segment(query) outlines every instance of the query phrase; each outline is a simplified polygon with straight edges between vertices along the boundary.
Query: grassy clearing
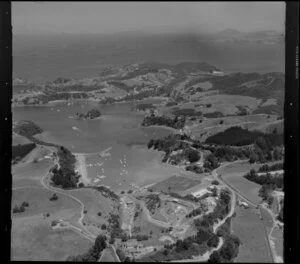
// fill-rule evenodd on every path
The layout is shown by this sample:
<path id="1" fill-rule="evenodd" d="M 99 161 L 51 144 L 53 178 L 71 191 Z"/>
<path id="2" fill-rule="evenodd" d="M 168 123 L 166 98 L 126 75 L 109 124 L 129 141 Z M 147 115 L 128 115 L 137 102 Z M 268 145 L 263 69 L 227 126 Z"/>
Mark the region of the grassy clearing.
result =
<path id="1" fill-rule="evenodd" d="M 12 140 L 12 144 L 13 146 L 15 145 L 19 145 L 19 144 L 21 145 L 31 143 L 27 138 L 16 134 L 13 134 Z"/>
<path id="2" fill-rule="evenodd" d="M 110 247 L 108 248 L 107 248 L 103 251 L 102 255 L 103 254 L 101 258 L 101 261 L 99 262 L 117 262 L 117 259 L 114 252 L 113 253 L 113 249 Z"/>
<path id="3" fill-rule="evenodd" d="M 260 164 L 251 164 L 247 162 L 242 162 L 244 163 L 238 163 L 232 164 L 221 169 L 219 172 L 222 176 L 223 180 L 231 186 L 238 190 L 247 198 L 251 201 L 255 203 L 259 203 L 261 199 L 258 195 L 258 190 L 260 189 L 260 185 L 249 181 L 242 176 L 246 174 L 246 173 L 253 169 L 257 170 L 262 165 Z"/>
<path id="4" fill-rule="evenodd" d="M 233 233 L 237 235 L 241 239 L 242 244 L 239 248 L 239 253 L 236 259 L 236 262 L 272 262 L 272 258 L 268 254 L 267 242 L 264 233 L 263 225 L 260 220 L 258 215 L 252 209 L 248 209 L 236 208 L 236 215 L 233 219 L 232 223 L 232 227 Z"/>
<path id="5" fill-rule="evenodd" d="M 283 229 L 280 229 L 277 227 L 273 229 L 272 236 L 274 238 L 275 248 L 276 253 L 280 256 L 283 257 L 283 247 L 284 243 L 283 236 Z"/>
<path id="6" fill-rule="evenodd" d="M 165 234 L 161 232 L 165 229 L 163 228 L 155 225 L 149 222 L 148 221 L 146 216 L 145 213 L 141 213 L 133 222 L 132 229 L 132 234 L 135 235 L 146 235 L 148 236 L 148 240 L 141 241 L 142 244 L 146 246 L 155 245 L 163 245 L 168 243 L 168 241 L 160 241 L 159 238 Z"/>
<path id="7" fill-rule="evenodd" d="M 79 199 L 83 202 L 86 211 L 85 216 L 83 221 L 87 227 L 91 228 L 91 231 L 99 231 L 102 224 L 108 225 L 107 219 L 109 215 L 114 209 L 114 202 L 110 199 L 103 196 L 97 191 L 89 189 L 83 189 L 79 190 L 75 190 L 70 193 Z M 100 211 L 101 215 L 97 215 Z"/>
<path id="8" fill-rule="evenodd" d="M 183 191 L 201 183 L 201 180 L 187 177 L 179 176 L 173 176 L 169 178 L 152 186 L 151 187 L 152 190 L 157 191 L 170 192 L 168 191 L 174 192 L 178 192 Z"/>
<path id="9" fill-rule="evenodd" d="M 207 118 L 203 119 L 201 118 L 194 121 L 188 121 L 187 125 L 191 134 L 196 137 L 200 137 L 204 141 L 209 134 L 210 136 L 223 131 L 227 129 L 232 126 L 239 126 L 245 129 L 254 130 L 259 130 L 263 132 L 272 132 L 271 129 L 277 125 L 270 125 L 278 121 L 277 120 L 277 116 L 275 115 L 258 114 L 256 115 L 234 116 L 221 117 L 217 118 Z M 278 132 L 281 132 L 280 125 L 278 126 Z M 268 128 L 269 124 L 271 128 Z M 201 122 L 198 120 L 202 120 Z"/>
<path id="10" fill-rule="evenodd" d="M 22 163 L 12 166 L 12 169 L 13 181 L 15 181 L 23 179 L 29 179 L 38 181 L 48 172 L 52 165 L 52 164 L 53 163 L 48 160 L 43 160 L 36 163 L 32 162 Z"/>
<path id="11" fill-rule="evenodd" d="M 52 230 L 49 222 L 45 222 L 45 220 L 39 216 L 32 216 L 30 217 L 25 217 L 13 219 L 11 237 L 11 260 L 34 261 L 64 261 L 67 256 L 74 254 L 74 252 L 79 253 L 85 252 L 92 244 L 92 242 L 82 237 L 72 230 Z"/>
<path id="12" fill-rule="evenodd" d="M 51 218 L 59 217 L 61 219 L 66 220 L 72 218 L 76 213 L 76 212 L 80 210 L 79 204 L 73 200 L 65 196 L 58 194 L 58 200 L 54 201 L 50 201 L 49 198 L 52 196 L 53 192 L 42 188 L 25 188 L 23 189 L 18 189 L 13 191 L 12 200 L 12 207 L 17 204 L 20 204 L 25 201 L 29 203 L 29 207 L 27 208 L 25 212 L 18 214 L 13 214 L 13 218 L 18 218 L 26 216 L 41 215 L 45 213 L 50 213 Z"/>

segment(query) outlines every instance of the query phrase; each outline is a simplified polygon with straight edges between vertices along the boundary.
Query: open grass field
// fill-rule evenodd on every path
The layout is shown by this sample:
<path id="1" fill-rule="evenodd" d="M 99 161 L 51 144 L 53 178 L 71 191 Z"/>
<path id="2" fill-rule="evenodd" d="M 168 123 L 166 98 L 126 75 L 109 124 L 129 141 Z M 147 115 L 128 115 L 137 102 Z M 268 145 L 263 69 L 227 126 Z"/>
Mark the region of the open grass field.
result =
<path id="1" fill-rule="evenodd" d="M 221 175 L 223 180 L 227 183 L 234 188 L 238 190 L 248 199 L 254 203 L 257 204 L 259 203 L 261 199 L 258 195 L 258 190 L 260 189 L 260 185 L 250 181 L 242 177 L 252 169 L 257 169 L 261 166 L 263 165 L 259 164 L 251 164 L 248 162 L 244 162 L 242 163 L 238 163 L 232 164 L 218 171 Z"/>
<path id="2" fill-rule="evenodd" d="M 224 115 L 232 115 L 237 114 L 240 110 L 235 106 L 242 106 L 247 108 L 251 112 L 257 109 L 263 100 L 252 97 L 237 95 L 213 94 L 207 94 L 206 92 L 205 96 L 198 97 L 196 102 L 192 102 L 184 103 L 177 106 L 181 109 L 194 108 L 195 112 L 200 111 L 204 114 L 205 113 L 220 112 Z M 205 106 L 208 104 L 212 105 L 209 107 Z M 195 93 L 194 97 L 198 95 Z M 193 97 L 190 98 L 193 99 Z M 209 91 L 212 92 L 214 91 Z"/>
<path id="3" fill-rule="evenodd" d="M 30 186 L 32 185 L 37 186 L 41 186 L 40 181 L 40 180 L 49 170 L 52 166 L 54 164 L 50 161 L 45 159 L 43 160 L 36 162 L 38 163 L 30 162 L 26 162 L 22 163 L 22 162 L 12 166 L 12 168 L 13 188 L 15 187 Z"/>
<path id="4" fill-rule="evenodd" d="M 11 260 L 34 261 L 63 261 L 70 255 L 85 253 L 91 245 L 92 247 L 92 242 L 84 238 L 72 230 L 52 230 L 49 220 L 44 220 L 40 215 L 34 215 L 34 216 L 14 218 L 12 222 L 11 243 Z"/>
<path id="5" fill-rule="evenodd" d="M 148 235 L 148 240 L 142 241 L 141 242 L 142 244 L 146 246 L 155 245 L 163 245 L 167 243 L 167 241 L 160 241 L 159 238 L 164 235 L 161 231 L 165 229 L 163 228 L 158 226 L 148 221 L 146 215 L 142 213 L 133 221 L 132 230 L 132 234 L 135 235 Z"/>
<path id="6" fill-rule="evenodd" d="M 281 120 L 277 120 L 273 122 L 268 123 L 259 125 L 259 126 L 253 128 L 253 129 L 266 133 L 272 133 L 274 130 L 275 128 L 277 131 L 277 133 L 281 133 L 281 135 L 284 131 L 284 121 L 283 119 Z"/>
<path id="7" fill-rule="evenodd" d="M 94 190 L 88 189 L 79 189 L 81 190 L 76 190 L 69 192 L 74 196 L 83 202 L 86 212 L 83 221 L 90 230 L 99 232 L 102 224 L 107 224 L 107 218 L 110 212 L 112 212 L 114 209 L 112 200 L 103 196 L 100 192 Z M 98 215 L 99 211 L 101 214 L 101 216 Z"/>
<path id="8" fill-rule="evenodd" d="M 26 207 L 25 212 L 12 214 L 12 228 L 11 232 L 12 238 L 11 243 L 11 256 L 12 260 L 63 260 L 69 255 L 77 254 L 84 251 L 91 245 L 90 241 L 71 230 L 52 230 L 51 223 L 54 220 L 65 220 L 72 223 L 77 221 L 80 216 L 80 206 L 72 199 L 58 193 L 58 200 L 54 201 L 48 200 L 54 192 L 41 188 L 32 188 L 27 188 L 17 189 L 13 191 L 12 200 L 12 207 L 19 205 L 25 201 L 29 203 L 29 207 Z M 48 217 L 44 216 L 48 213 Z"/>
<path id="9" fill-rule="evenodd" d="M 236 208 L 236 215 L 233 219 L 232 223 L 232 227 L 233 233 L 237 235 L 240 239 L 242 243 L 239 249 L 239 253 L 235 261 L 238 262 L 261 262 L 259 263 L 268 262 L 272 262 L 272 259 L 268 252 L 267 241 L 264 235 L 264 231 L 262 222 L 259 218 L 259 215 L 255 213 L 253 209 L 248 209 Z"/>
<path id="10" fill-rule="evenodd" d="M 22 136 L 15 134 L 13 134 L 12 140 L 12 144 L 13 146 L 21 144 L 20 145 L 31 143 L 28 139 Z"/>
<path id="11" fill-rule="evenodd" d="M 275 244 L 275 250 L 277 254 L 278 255 L 283 258 L 284 241 L 283 236 L 283 229 L 279 229 L 277 226 L 275 229 L 274 227 L 272 234 L 273 240 Z"/>
<path id="12" fill-rule="evenodd" d="M 196 178 L 179 176 L 173 176 L 171 177 L 152 186 L 151 185 L 151 189 L 155 191 L 172 192 L 178 192 L 183 191 L 201 183 L 201 180 Z"/>
<path id="13" fill-rule="evenodd" d="M 110 247 L 106 248 L 103 252 L 100 260 L 100 262 L 116 262 L 118 261 L 114 252 L 113 253 L 113 249 Z"/>
<path id="14" fill-rule="evenodd" d="M 239 126 L 245 129 L 254 130 L 259 130 L 265 132 L 272 132 L 274 128 L 278 126 L 278 132 L 282 131 L 280 125 L 276 125 L 278 121 L 277 120 L 277 116 L 274 115 L 259 114 L 255 115 L 235 116 L 220 117 L 216 118 L 207 118 L 203 119 L 201 124 L 198 119 L 195 121 L 188 121 L 187 124 L 189 133 L 194 136 L 200 138 L 204 141 L 210 134 L 210 136 L 223 131 L 233 126 Z M 201 138 L 201 134 L 203 135 Z"/>
<path id="15" fill-rule="evenodd" d="M 76 212 L 80 210 L 79 204 L 70 198 L 60 194 L 57 194 L 59 200 L 53 201 L 49 200 L 53 193 L 50 191 L 43 188 L 24 188 L 22 189 L 18 189 L 13 191 L 12 198 L 12 207 L 20 204 L 25 201 L 29 203 L 29 207 L 26 208 L 25 212 L 21 213 L 13 214 L 13 218 L 18 218 L 26 216 L 42 215 L 45 213 L 50 213 L 50 217 L 54 220 L 56 217 L 60 219 L 67 220 L 71 218 Z"/>

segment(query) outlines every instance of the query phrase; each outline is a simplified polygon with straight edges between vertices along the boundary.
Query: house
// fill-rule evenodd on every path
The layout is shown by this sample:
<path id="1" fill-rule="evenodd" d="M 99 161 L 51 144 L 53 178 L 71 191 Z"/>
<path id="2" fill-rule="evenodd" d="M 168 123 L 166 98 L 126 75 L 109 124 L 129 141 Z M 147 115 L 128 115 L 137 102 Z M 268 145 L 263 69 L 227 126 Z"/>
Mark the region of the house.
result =
<path id="1" fill-rule="evenodd" d="M 211 73 L 212 75 L 219 76 L 224 76 L 224 73 L 222 71 L 216 70 L 212 70 Z"/>
<path id="2" fill-rule="evenodd" d="M 195 192 L 192 193 L 193 196 L 197 197 L 197 198 L 202 196 L 207 193 L 211 193 L 212 192 L 206 189 L 202 189 L 200 190 L 199 190 Z"/>
<path id="3" fill-rule="evenodd" d="M 239 206 L 240 206 L 246 209 L 250 207 L 249 206 L 248 203 L 241 201 L 239 201 Z"/>

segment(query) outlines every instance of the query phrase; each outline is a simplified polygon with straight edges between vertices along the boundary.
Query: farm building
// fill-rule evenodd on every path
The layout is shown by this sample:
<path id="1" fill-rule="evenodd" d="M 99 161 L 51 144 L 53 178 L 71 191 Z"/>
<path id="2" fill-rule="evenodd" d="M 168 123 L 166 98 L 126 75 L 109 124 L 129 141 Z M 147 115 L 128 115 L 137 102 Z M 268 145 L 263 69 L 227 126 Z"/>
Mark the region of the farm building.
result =
<path id="1" fill-rule="evenodd" d="M 197 198 L 202 196 L 207 193 L 211 193 L 212 192 L 206 189 L 202 189 L 200 190 L 199 190 L 195 192 L 192 193 L 193 196 L 197 197 Z"/>

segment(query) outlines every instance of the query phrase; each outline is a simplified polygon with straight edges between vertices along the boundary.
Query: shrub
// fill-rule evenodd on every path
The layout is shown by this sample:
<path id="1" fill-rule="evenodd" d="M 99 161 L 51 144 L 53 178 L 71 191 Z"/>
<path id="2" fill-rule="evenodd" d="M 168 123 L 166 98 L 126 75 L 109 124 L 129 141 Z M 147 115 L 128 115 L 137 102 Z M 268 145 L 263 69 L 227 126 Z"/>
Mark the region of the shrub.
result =
<path id="1" fill-rule="evenodd" d="M 29 205 L 29 203 L 25 201 L 24 201 L 21 206 L 24 207 L 28 207 Z"/>
<path id="2" fill-rule="evenodd" d="M 214 185 L 219 185 L 219 181 L 215 180 L 214 179 L 211 183 Z"/>
<path id="3" fill-rule="evenodd" d="M 219 242 L 219 239 L 217 235 L 212 235 L 207 242 L 207 245 L 210 247 L 217 247 Z"/>
<path id="4" fill-rule="evenodd" d="M 98 212 L 97 215 L 100 216 L 103 214 L 100 212 Z"/>
<path id="5" fill-rule="evenodd" d="M 107 228 L 105 224 L 102 224 L 101 227 L 102 230 L 106 230 L 106 228 Z"/>
<path id="6" fill-rule="evenodd" d="M 56 193 L 54 193 L 50 198 L 49 200 L 51 201 L 55 201 L 58 200 L 58 197 Z"/>
<path id="7" fill-rule="evenodd" d="M 187 156 L 188 154 L 188 159 L 191 163 L 196 162 L 200 159 L 200 156 L 198 151 L 191 149 L 190 151 L 189 149 Z"/>

